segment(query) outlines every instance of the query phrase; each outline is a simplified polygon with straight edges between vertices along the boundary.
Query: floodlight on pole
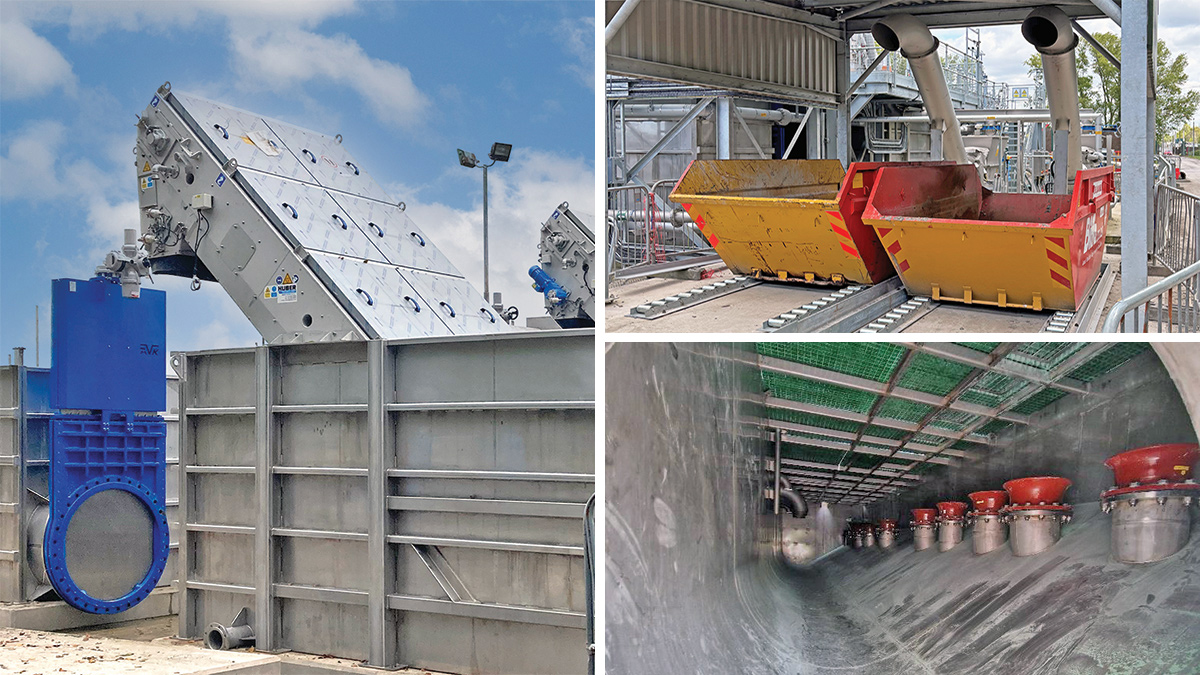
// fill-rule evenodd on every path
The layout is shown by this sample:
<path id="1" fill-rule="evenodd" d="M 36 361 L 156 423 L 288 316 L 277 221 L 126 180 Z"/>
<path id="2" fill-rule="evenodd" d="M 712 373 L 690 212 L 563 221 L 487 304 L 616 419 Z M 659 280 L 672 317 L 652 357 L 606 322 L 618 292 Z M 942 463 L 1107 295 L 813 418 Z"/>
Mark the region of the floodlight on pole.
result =
<path id="1" fill-rule="evenodd" d="M 461 149 L 457 150 L 459 161 L 462 166 L 469 168 L 481 168 L 483 172 L 483 289 L 485 300 L 490 305 L 493 301 L 490 292 L 489 273 L 488 198 L 488 169 L 497 162 L 508 162 L 511 156 L 512 144 L 495 142 L 492 146 L 488 156 L 492 161 L 486 164 L 479 162 L 475 154 L 467 152 Z"/>

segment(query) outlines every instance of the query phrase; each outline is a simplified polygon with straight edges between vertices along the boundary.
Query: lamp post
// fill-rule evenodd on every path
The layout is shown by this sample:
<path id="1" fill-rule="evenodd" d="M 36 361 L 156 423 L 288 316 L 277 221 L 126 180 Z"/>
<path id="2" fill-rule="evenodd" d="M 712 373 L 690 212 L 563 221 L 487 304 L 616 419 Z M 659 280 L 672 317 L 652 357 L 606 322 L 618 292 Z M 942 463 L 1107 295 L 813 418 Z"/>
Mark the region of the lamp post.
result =
<path id="1" fill-rule="evenodd" d="M 461 149 L 457 150 L 459 160 L 461 165 L 468 168 L 481 168 L 483 172 L 483 290 L 486 303 L 492 303 L 489 282 L 489 249 L 488 226 L 488 168 L 498 162 L 507 162 L 511 156 L 512 144 L 498 143 L 493 144 L 488 156 L 492 161 L 486 164 L 479 162 L 474 153 L 470 153 Z"/>

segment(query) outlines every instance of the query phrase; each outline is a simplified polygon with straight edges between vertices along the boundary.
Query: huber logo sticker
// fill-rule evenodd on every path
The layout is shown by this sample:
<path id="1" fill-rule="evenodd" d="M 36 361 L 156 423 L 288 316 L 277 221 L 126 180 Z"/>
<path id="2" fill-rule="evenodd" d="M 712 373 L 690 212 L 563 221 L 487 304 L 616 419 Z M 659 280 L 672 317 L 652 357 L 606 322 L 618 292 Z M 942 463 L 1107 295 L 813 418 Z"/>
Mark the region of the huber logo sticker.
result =
<path id="1" fill-rule="evenodd" d="M 275 299 L 278 303 L 285 303 L 296 302 L 298 298 L 297 289 L 299 280 L 298 275 L 286 274 L 275 277 L 275 283 L 264 287 L 263 298 L 265 300 Z"/>

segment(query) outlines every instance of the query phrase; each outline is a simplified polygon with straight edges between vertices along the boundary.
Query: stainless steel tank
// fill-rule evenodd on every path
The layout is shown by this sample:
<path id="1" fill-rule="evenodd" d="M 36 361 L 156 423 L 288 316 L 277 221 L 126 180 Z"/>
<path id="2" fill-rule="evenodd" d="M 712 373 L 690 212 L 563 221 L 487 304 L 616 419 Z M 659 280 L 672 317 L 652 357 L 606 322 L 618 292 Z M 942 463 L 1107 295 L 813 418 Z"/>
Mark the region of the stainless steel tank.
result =
<path id="1" fill-rule="evenodd" d="M 1004 516 L 1009 526 L 1009 543 L 1014 555 L 1020 557 L 1035 555 L 1049 548 L 1061 538 L 1061 526 L 1070 520 L 1070 511 L 1051 509 L 1021 509 L 1010 511 Z"/>
<path id="2" fill-rule="evenodd" d="M 884 529 L 880 531 L 878 542 L 880 549 L 889 549 L 895 544 L 895 534 L 893 529 Z"/>
<path id="3" fill-rule="evenodd" d="M 943 552 L 951 549 L 963 540 L 964 521 L 960 519 L 956 520 L 944 520 L 939 523 L 938 534 L 938 549 Z"/>
<path id="4" fill-rule="evenodd" d="M 977 555 L 986 554 L 1003 546 L 1008 539 L 1008 527 L 1003 521 L 999 514 L 976 515 L 973 520 L 972 531 L 972 538 L 973 552 Z"/>
<path id="5" fill-rule="evenodd" d="M 1189 539 L 1191 527 L 1191 507 L 1195 499 L 1193 494 L 1176 490 L 1150 490 L 1123 494 L 1105 501 L 1103 509 L 1112 515 L 1111 543 L 1110 548 L 1113 559 L 1120 562 L 1138 564 L 1160 561 L 1176 553 L 1184 547 Z"/>
<path id="6" fill-rule="evenodd" d="M 935 527 L 932 525 L 915 525 L 913 531 L 914 550 L 921 551 L 930 548 L 934 544 L 936 537 Z"/>

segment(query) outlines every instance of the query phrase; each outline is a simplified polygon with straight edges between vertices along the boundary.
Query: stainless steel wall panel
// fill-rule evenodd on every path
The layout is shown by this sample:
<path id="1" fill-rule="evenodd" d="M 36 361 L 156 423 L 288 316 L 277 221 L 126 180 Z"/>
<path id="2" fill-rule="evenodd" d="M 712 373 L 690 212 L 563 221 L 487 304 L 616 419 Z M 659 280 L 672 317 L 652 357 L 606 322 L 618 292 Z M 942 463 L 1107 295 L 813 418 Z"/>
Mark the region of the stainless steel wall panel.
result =
<path id="1" fill-rule="evenodd" d="M 189 376 L 186 398 L 183 404 L 190 408 L 203 408 L 229 406 L 253 406 L 256 391 L 253 366 L 253 352 L 212 353 L 199 357 L 191 364 L 195 369 L 195 373 Z"/>
<path id="2" fill-rule="evenodd" d="M 435 479 L 420 479 L 406 478 L 395 481 L 404 496 L 466 498 L 509 499 L 523 499 L 552 502 L 584 503 L 594 490 L 591 482 L 564 482 L 537 480 Z"/>
<path id="3" fill-rule="evenodd" d="M 189 581 L 219 583 L 226 583 L 245 577 L 246 571 L 255 568 L 254 550 L 252 544 L 252 532 L 241 534 L 222 532 L 193 532 L 188 533 L 192 554 L 190 558 L 191 574 Z"/>
<path id="4" fill-rule="evenodd" d="M 308 653 L 337 655 L 348 659 L 367 660 L 367 607 L 297 599 L 280 599 L 280 642 Z"/>
<path id="5" fill-rule="evenodd" d="M 297 475 L 279 476 L 279 515 L 278 526 L 288 528 L 365 533 L 367 519 L 366 496 L 363 479 L 359 477 L 340 477 Z"/>
<path id="6" fill-rule="evenodd" d="M 194 473 L 189 476 L 188 487 L 189 509 L 188 507 L 189 524 L 253 526 L 257 507 L 255 498 L 253 474 Z"/>
<path id="7" fill-rule="evenodd" d="M 303 345 L 297 345 L 281 353 L 279 404 L 288 405 L 323 404 L 365 404 L 367 388 L 366 349 L 363 343 L 349 343 L 314 349 Z"/>
<path id="8" fill-rule="evenodd" d="M 366 591 L 371 587 L 368 567 L 364 563 L 367 542 L 309 538 L 280 537 L 279 541 L 279 583 L 316 587 Z M 359 629 L 365 631 L 365 625 Z"/>
<path id="9" fill-rule="evenodd" d="M 593 491 L 593 332 L 557 331 L 482 338 L 428 338 L 408 341 L 259 347 L 258 404 L 249 414 L 210 395 L 205 404 L 223 415 L 184 413 L 188 506 L 184 562 L 190 583 L 180 634 L 197 635 L 210 621 L 227 621 L 242 607 L 253 607 L 251 623 L 269 632 L 270 648 L 327 653 L 389 667 L 402 663 L 433 668 L 458 658 L 452 670 L 478 672 L 581 672 L 585 666 L 582 507 Z M 187 400 L 192 379 L 208 387 L 213 377 L 200 371 L 229 366 L 208 353 L 183 355 Z M 227 548 L 238 537 L 255 543 L 253 566 L 231 557 Z M 210 605 L 207 596 L 228 593 L 228 586 L 255 589 L 233 608 L 227 598 Z M 204 448 L 210 442 L 253 449 L 265 441 L 268 455 Z M 502 653 L 470 656 L 482 641 L 504 643 Z M 457 382 L 463 362 L 482 377 Z M 211 458 L 239 462 L 236 468 L 205 463 Z M 239 367 L 254 370 L 254 359 L 243 357 Z M 437 634 L 436 644 L 411 637 Z M 226 616 L 212 613 L 217 606 L 233 610 Z M 253 504 L 272 504 L 262 514 Z"/>
<path id="10" fill-rule="evenodd" d="M 587 657 L 578 650 L 567 647 L 579 641 L 579 629 L 425 613 L 401 612 L 401 625 L 398 649 L 400 653 L 422 653 L 424 667 L 436 670 L 487 673 L 521 673 L 530 675 L 587 672 Z M 406 620 L 414 615 L 420 615 L 421 621 L 411 623 Z"/>
<path id="11" fill-rule="evenodd" d="M 497 359 L 496 349 L 500 342 L 462 341 L 453 351 L 431 345 L 415 344 L 402 351 L 396 361 L 397 403 L 418 403 L 473 401 L 590 401 L 594 398 L 593 379 L 594 347 L 590 339 L 582 340 L 565 335 L 565 339 L 556 345 L 553 359 L 548 359 L 542 342 L 532 340 L 504 346 L 503 359 Z"/>
<path id="12" fill-rule="evenodd" d="M 593 414 L 589 410 L 566 411 L 535 411 L 507 410 L 499 411 L 404 412 L 395 414 L 398 461 L 402 467 L 416 469 L 484 469 L 524 471 L 536 466 L 541 471 L 589 473 L 595 468 L 583 461 L 593 436 L 578 431 Z"/>
<path id="13" fill-rule="evenodd" d="M 367 442 L 366 413 L 302 413 L 281 415 L 276 418 L 279 428 L 279 462 L 281 466 L 300 467 L 366 468 L 367 464 Z"/>

